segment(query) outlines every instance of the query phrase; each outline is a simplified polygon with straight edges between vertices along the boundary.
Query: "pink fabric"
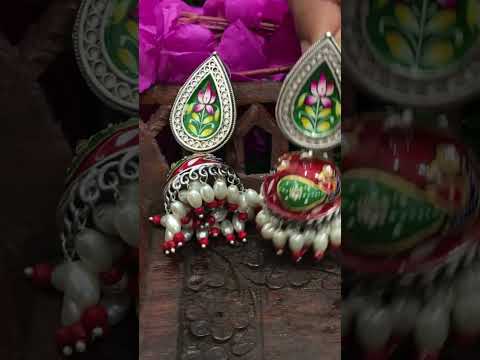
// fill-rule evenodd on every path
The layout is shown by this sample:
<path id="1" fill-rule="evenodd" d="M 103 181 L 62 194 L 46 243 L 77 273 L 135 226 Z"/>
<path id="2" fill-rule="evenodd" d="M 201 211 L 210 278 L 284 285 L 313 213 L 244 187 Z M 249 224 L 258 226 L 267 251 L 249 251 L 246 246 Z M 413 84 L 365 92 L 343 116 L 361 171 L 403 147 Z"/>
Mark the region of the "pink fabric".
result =
<path id="1" fill-rule="evenodd" d="M 213 51 L 217 51 L 228 66 L 234 80 L 241 81 L 261 80 L 260 78 L 254 79 L 234 74 L 238 72 L 293 64 L 300 55 L 300 47 L 295 35 L 293 22 L 288 12 L 287 0 L 207 0 L 202 8 L 192 7 L 180 0 L 139 0 L 140 69 L 139 90 L 143 92 L 158 82 L 179 84 L 183 83 L 198 65 L 208 57 Z M 200 24 L 179 23 L 178 19 L 186 12 L 225 18 L 229 23 L 224 32 L 213 31 Z M 258 28 L 263 20 L 280 26 L 275 32 L 268 32 Z M 279 74 L 267 78 L 281 80 L 285 75 Z"/>

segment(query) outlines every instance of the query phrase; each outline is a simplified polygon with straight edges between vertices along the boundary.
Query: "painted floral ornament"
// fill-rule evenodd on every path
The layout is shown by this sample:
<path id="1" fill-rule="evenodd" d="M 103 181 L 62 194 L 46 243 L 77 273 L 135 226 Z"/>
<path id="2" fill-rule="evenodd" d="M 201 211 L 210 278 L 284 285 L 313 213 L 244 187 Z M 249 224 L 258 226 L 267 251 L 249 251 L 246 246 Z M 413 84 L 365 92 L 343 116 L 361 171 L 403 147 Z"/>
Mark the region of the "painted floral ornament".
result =
<path id="1" fill-rule="evenodd" d="M 236 109 L 233 91 L 226 68 L 218 54 L 215 53 L 201 64 L 192 74 L 180 90 L 177 96 L 171 112 L 170 123 L 172 131 L 178 143 L 187 150 L 191 152 L 214 152 L 223 146 L 230 138 L 235 127 L 236 115 Z"/>
<path id="2" fill-rule="evenodd" d="M 138 93 L 138 70 L 139 64 L 138 51 L 138 0 L 114 0 L 110 1 L 96 0 L 83 0 L 78 13 L 73 35 L 75 51 L 79 67 L 86 81 L 95 94 L 110 107 L 128 114 L 135 115 L 138 111 L 139 98 Z"/>
<path id="3" fill-rule="evenodd" d="M 44 288 L 53 288 L 63 293 L 63 303 L 61 313 L 61 324 L 54 338 L 62 355 L 69 356 L 76 352 L 85 352 L 92 342 L 107 335 L 113 326 L 121 321 L 138 295 L 138 253 L 137 249 L 139 220 L 138 197 L 139 160 L 138 153 L 139 136 L 137 118 L 123 123 L 111 126 L 78 145 L 77 153 L 67 174 L 66 189 L 59 205 L 57 214 L 61 244 L 64 255 L 63 261 L 57 264 L 41 263 L 25 269 L 25 273 L 34 285 Z"/>
<path id="4" fill-rule="evenodd" d="M 278 125 L 287 138 L 302 148 L 323 150 L 337 146 L 341 139 L 341 52 L 332 35 L 328 32 L 325 37 L 313 45 L 310 49 L 306 51 L 287 76 L 281 89 L 276 109 L 276 116 Z"/>
<path id="5" fill-rule="evenodd" d="M 478 64 L 480 59 L 478 48 L 480 37 L 479 5 L 477 0 L 429 0 L 395 1 L 372 0 L 360 2 L 351 2 L 342 14 L 345 26 L 342 32 L 344 37 L 343 50 L 347 54 L 344 64 L 354 79 L 370 91 L 381 98 L 404 105 L 419 107 L 435 107 L 441 104 L 448 104 L 466 101 L 470 96 L 478 92 L 478 73 L 473 70 Z"/>
<path id="6" fill-rule="evenodd" d="M 278 255 L 282 255 L 289 248 L 293 260 L 298 263 L 311 248 L 315 260 L 321 260 L 330 244 L 334 249 L 341 246 L 341 187 L 340 172 L 335 163 L 327 159 L 326 153 L 322 155 L 321 151 L 337 146 L 340 142 L 341 124 L 341 52 L 330 33 L 312 46 L 299 60 L 287 77 L 282 87 L 276 109 L 277 124 L 287 138 L 295 144 L 308 150 L 288 153 L 279 158 L 276 169 L 264 179 L 261 190 L 263 200 L 262 209 L 256 216 L 256 222 L 263 238 L 272 241 Z"/>
<path id="7" fill-rule="evenodd" d="M 395 350 L 409 338 L 414 340 L 416 354 L 407 358 L 438 359 L 448 340 L 463 346 L 478 340 L 480 333 L 480 313 L 474 305 L 480 295 L 479 248 L 480 230 L 478 218 L 479 200 L 478 167 L 470 152 L 446 125 L 446 119 L 442 114 L 435 122 L 443 126 L 420 126 L 416 113 L 407 109 L 399 113 L 369 114 L 355 119 L 344 128 L 342 149 L 343 153 L 343 244 L 341 255 L 345 295 L 342 313 L 342 324 L 345 343 L 356 342 L 365 350 L 365 358 L 388 359 Z"/>

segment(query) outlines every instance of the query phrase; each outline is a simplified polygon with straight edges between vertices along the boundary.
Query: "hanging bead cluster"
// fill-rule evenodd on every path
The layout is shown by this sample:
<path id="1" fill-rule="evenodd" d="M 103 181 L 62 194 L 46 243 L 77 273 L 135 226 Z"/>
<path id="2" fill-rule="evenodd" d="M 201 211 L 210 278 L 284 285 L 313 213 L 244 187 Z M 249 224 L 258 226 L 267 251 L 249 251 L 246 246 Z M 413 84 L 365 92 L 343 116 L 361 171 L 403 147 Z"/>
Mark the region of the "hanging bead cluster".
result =
<path id="1" fill-rule="evenodd" d="M 234 184 L 229 185 L 224 178 L 219 177 L 210 182 L 191 181 L 185 188 L 179 191 L 178 198 L 169 205 L 167 213 L 163 215 L 153 215 L 149 219 L 152 224 L 165 227 L 165 239 L 162 246 L 166 255 L 174 254 L 181 247 L 195 239 L 201 248 L 209 247 L 212 239 L 223 237 L 229 244 L 234 245 L 239 242 L 247 242 L 246 222 L 254 218 L 255 210 L 259 208 L 261 199 L 255 190 L 249 189 L 244 191 Z"/>

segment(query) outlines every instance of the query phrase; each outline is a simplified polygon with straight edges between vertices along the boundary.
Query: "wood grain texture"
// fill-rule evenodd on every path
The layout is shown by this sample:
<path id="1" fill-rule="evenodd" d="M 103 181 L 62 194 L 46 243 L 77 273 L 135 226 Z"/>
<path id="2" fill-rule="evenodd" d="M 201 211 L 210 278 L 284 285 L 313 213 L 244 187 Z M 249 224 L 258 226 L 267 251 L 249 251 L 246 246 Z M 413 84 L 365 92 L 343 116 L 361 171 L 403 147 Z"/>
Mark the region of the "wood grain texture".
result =
<path id="1" fill-rule="evenodd" d="M 294 356 L 307 360 L 328 359 L 340 359 L 340 271 L 336 265 L 328 261 L 320 265 L 307 262 L 300 265 L 293 265 L 288 257 L 276 257 L 270 245 L 261 239 L 251 227 L 248 246 L 232 247 L 220 244 L 205 252 L 188 246 L 179 257 L 174 259 L 164 256 L 160 248 L 162 232 L 155 229 L 150 242 L 151 260 L 145 275 L 146 287 L 142 297 L 140 321 L 140 360 L 207 359 L 289 360 Z"/>
<path id="2" fill-rule="evenodd" d="M 259 82 L 233 83 L 233 89 L 235 96 L 237 106 L 259 103 L 274 103 L 278 97 L 282 82 L 277 81 L 257 81 Z M 156 104 L 160 105 L 172 105 L 178 92 L 179 92 L 180 86 L 172 85 L 157 85 L 152 88 L 141 95 L 141 105 L 148 105 Z"/>

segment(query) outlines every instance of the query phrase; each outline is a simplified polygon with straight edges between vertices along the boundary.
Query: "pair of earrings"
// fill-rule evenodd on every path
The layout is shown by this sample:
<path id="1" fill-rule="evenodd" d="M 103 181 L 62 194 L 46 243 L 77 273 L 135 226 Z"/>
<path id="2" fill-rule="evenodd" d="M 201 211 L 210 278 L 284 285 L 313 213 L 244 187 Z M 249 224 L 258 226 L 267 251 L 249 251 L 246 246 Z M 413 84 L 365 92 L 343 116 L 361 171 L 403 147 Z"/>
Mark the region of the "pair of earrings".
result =
<path id="1" fill-rule="evenodd" d="M 336 165 L 323 152 L 340 144 L 341 124 L 341 52 L 330 33 L 313 45 L 300 59 L 284 81 L 276 108 L 277 123 L 283 134 L 292 142 L 305 150 L 285 154 L 280 159 L 276 170 L 263 181 L 260 195 L 254 189 L 245 189 L 232 168 L 210 153 L 222 147 L 232 137 L 236 120 L 236 108 L 233 90 L 226 67 L 216 52 L 196 69 L 179 91 L 170 114 L 170 125 L 176 140 L 184 149 L 195 153 L 172 165 L 165 189 L 165 215 L 153 215 L 149 219 L 154 225 L 162 225 L 166 228 L 163 249 L 166 254 L 172 254 L 194 238 L 204 248 L 209 245 L 211 239 L 223 235 L 229 244 L 247 241 L 246 222 L 255 219 L 263 237 L 272 240 L 278 255 L 282 254 L 288 245 L 294 260 L 298 262 L 313 245 L 316 259 L 321 258 L 329 243 L 340 246 L 340 174 Z"/>

